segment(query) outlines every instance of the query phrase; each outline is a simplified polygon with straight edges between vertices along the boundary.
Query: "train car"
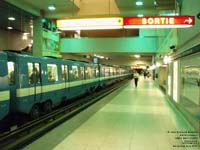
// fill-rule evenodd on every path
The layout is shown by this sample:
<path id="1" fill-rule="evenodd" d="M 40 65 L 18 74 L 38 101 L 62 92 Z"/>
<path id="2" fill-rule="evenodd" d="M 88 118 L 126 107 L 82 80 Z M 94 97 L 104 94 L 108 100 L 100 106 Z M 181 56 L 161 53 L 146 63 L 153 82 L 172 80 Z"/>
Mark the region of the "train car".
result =
<path id="1" fill-rule="evenodd" d="M 30 55 L 24 55 L 16 53 L 11 52 L 7 52 L 9 62 L 13 64 L 13 68 L 14 68 L 12 72 L 14 75 L 13 83 L 10 85 L 11 93 L 11 112 L 20 112 L 28 114 L 33 118 L 37 118 L 41 113 L 46 113 L 50 112 L 53 106 L 57 106 L 63 101 L 67 99 L 71 99 L 79 96 L 85 93 L 88 87 L 86 87 L 84 83 L 80 73 L 80 69 L 85 66 L 85 63 L 76 61 L 44 57 L 34 57 Z"/>
<path id="2" fill-rule="evenodd" d="M 5 63 L 8 58 L 8 70 L 7 70 L 9 79 L 10 99 L 10 108 L 11 112 L 19 112 L 23 113 L 28 114 L 33 118 L 37 118 L 42 113 L 47 113 L 51 111 L 53 107 L 58 105 L 63 102 L 85 94 L 93 92 L 100 87 L 107 86 L 122 79 L 127 78 L 129 74 L 127 72 L 123 72 L 121 68 L 117 67 L 97 64 L 91 64 L 84 62 L 68 60 L 58 58 L 38 57 L 31 56 L 31 55 L 15 53 L 11 52 L 7 52 L 7 58 L 5 57 Z M 6 108 L 9 109 L 9 103 Z"/>
<path id="3" fill-rule="evenodd" d="M 107 86 L 116 82 L 118 82 L 124 79 L 130 78 L 130 74 L 131 75 L 129 71 L 121 67 L 117 66 L 101 65 L 100 66 L 100 85 L 103 87 Z"/>
<path id="4" fill-rule="evenodd" d="M 9 65 L 7 62 L 7 57 L 6 53 L 2 52 L 0 52 L 0 69 L 1 67 L 0 72 L 0 120 L 4 118 L 9 112 L 10 106 L 9 108 L 10 101 L 9 86 L 9 82 L 7 65 Z"/>

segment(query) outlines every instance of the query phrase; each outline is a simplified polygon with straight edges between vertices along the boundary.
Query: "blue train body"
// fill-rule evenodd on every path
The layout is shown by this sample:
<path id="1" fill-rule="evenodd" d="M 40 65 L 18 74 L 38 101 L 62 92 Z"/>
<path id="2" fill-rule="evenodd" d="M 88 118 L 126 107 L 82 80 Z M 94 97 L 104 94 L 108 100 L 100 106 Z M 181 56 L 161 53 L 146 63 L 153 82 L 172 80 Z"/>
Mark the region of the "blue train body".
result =
<path id="1" fill-rule="evenodd" d="M 91 64 L 83 62 L 60 59 L 61 58 L 36 57 L 29 55 L 21 54 L 10 52 L 5 53 L 1 53 L 0 57 L 2 61 L 1 68 L 5 69 L 0 71 L 1 78 L 6 78 L 7 80 L 0 80 L 1 85 L 0 86 L 1 90 L 0 92 L 6 95 L 0 99 L 0 107 L 4 107 L 6 109 L 1 109 L 0 115 L 1 119 L 9 112 L 19 112 L 29 114 L 34 118 L 39 116 L 41 112 L 46 113 L 51 111 L 52 107 L 58 105 L 62 102 L 84 94 L 87 92 L 92 92 L 99 87 L 103 87 L 123 79 L 129 77 L 130 75 L 126 70 L 119 67 L 114 67 L 103 65 L 95 64 Z"/>
<path id="2" fill-rule="evenodd" d="M 10 99 L 9 91 L 8 78 L 7 61 L 7 55 L 5 53 L 1 52 L 0 53 L 0 119 L 4 118 L 8 113 L 10 108 L 9 107 L 9 103 L 10 103 L 9 99 Z"/>

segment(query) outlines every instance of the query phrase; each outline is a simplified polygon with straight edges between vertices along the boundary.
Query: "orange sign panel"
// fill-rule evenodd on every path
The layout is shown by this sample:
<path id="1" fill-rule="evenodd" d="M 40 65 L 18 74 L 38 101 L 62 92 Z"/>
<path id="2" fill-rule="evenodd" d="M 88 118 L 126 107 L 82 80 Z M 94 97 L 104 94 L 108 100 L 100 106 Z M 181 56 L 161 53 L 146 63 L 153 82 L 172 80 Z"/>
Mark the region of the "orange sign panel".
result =
<path id="1" fill-rule="evenodd" d="M 192 27 L 190 26 L 194 25 L 194 16 L 149 16 L 147 17 L 125 17 L 124 20 L 124 28 L 177 28 Z"/>

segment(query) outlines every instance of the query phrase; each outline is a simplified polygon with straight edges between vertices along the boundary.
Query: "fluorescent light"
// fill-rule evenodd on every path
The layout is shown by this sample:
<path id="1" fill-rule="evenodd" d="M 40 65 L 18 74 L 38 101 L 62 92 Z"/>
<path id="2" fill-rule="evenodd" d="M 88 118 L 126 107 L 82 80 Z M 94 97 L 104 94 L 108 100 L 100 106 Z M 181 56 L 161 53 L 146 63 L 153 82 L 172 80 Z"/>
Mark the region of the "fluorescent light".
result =
<path id="1" fill-rule="evenodd" d="M 107 18 L 93 18 L 75 19 L 57 20 L 57 28 L 59 28 L 61 30 L 87 30 L 104 29 L 119 29 L 123 28 L 123 18 L 121 17 L 109 17 Z"/>
<path id="2" fill-rule="evenodd" d="M 49 5 L 48 8 L 50 11 L 53 11 L 57 8 L 53 5 Z"/>
<path id="3" fill-rule="evenodd" d="M 135 58 L 140 58 L 142 56 L 138 55 L 134 55 Z"/>
<path id="4" fill-rule="evenodd" d="M 160 67 L 162 65 L 158 62 L 156 62 L 156 67 Z"/>
<path id="5" fill-rule="evenodd" d="M 141 1 L 137 1 L 136 4 L 138 6 L 142 6 L 143 4 L 143 2 Z"/>
<path id="6" fill-rule="evenodd" d="M 13 21 L 16 19 L 13 17 L 8 17 L 8 20 Z"/>
<path id="7" fill-rule="evenodd" d="M 163 60 L 164 64 L 168 64 L 172 62 L 170 61 L 172 61 L 170 56 L 164 56 Z"/>
<path id="8" fill-rule="evenodd" d="M 14 28 L 10 26 L 8 27 L 7 28 L 7 29 L 12 30 Z"/>
<path id="9" fill-rule="evenodd" d="M 145 15 L 141 14 L 136 15 L 139 17 L 143 17 Z"/>
<path id="10" fill-rule="evenodd" d="M 27 40 L 28 38 L 27 34 L 23 34 L 22 38 L 23 40 Z"/>
<path id="11" fill-rule="evenodd" d="M 157 6 L 157 2 L 158 1 L 154 0 L 154 5 Z"/>

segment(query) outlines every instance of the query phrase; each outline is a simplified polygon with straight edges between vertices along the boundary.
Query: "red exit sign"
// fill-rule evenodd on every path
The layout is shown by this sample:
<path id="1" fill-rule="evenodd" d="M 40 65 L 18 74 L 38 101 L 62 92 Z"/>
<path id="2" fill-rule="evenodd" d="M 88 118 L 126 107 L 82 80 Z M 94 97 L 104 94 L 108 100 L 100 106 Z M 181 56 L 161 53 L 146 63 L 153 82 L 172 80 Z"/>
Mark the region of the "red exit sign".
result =
<path id="1" fill-rule="evenodd" d="M 185 28 L 190 27 L 194 25 L 194 16 L 150 16 L 146 17 L 125 17 L 124 20 L 124 28 Z"/>

